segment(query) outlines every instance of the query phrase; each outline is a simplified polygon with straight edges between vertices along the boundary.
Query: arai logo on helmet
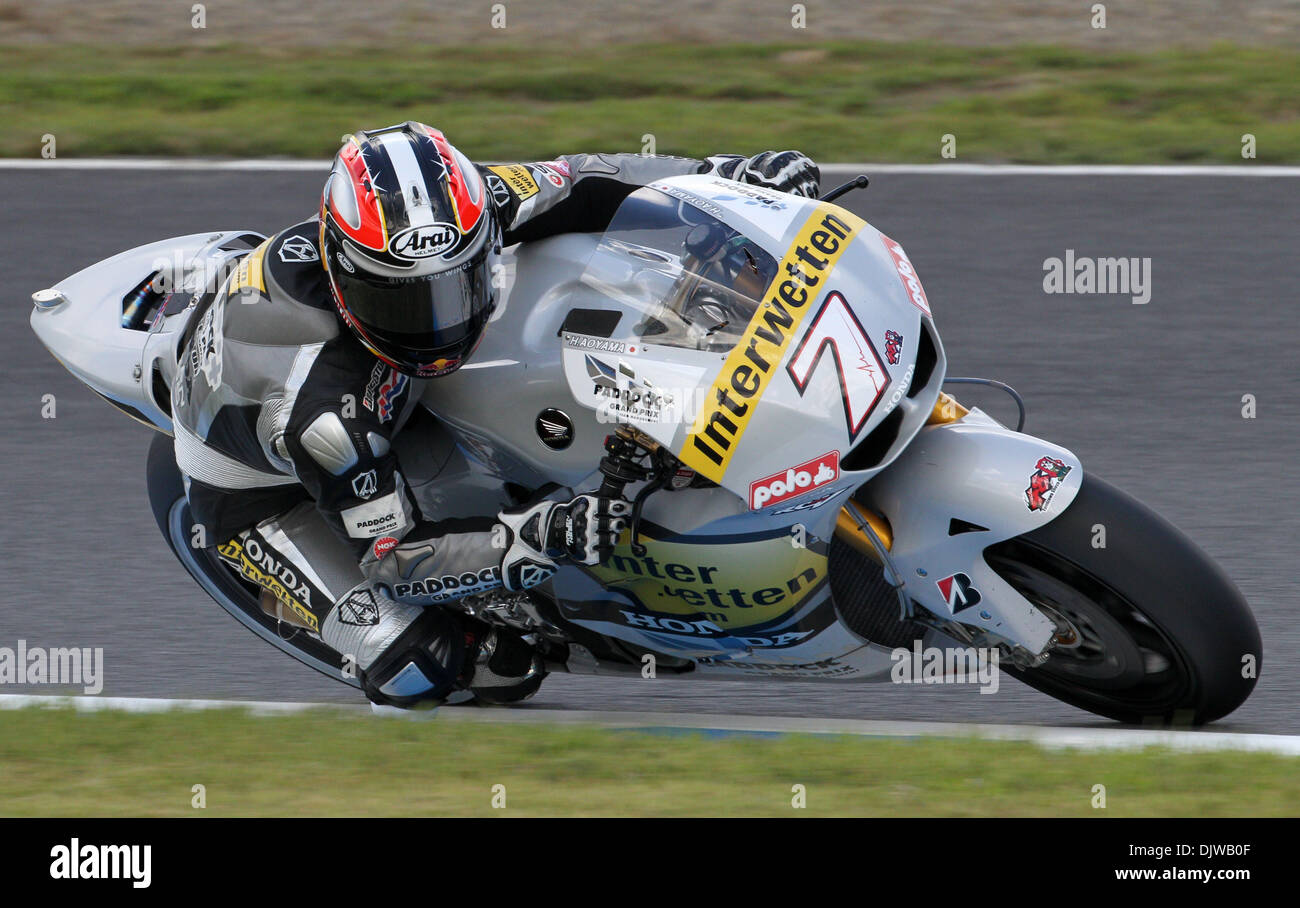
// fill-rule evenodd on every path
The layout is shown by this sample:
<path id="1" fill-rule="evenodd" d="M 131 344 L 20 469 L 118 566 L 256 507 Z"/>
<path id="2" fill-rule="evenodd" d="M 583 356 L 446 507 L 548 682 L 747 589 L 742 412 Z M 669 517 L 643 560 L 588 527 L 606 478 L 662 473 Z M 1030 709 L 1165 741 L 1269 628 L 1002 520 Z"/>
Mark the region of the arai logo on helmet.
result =
<path id="1" fill-rule="evenodd" d="M 389 243 L 389 250 L 395 256 L 410 260 L 421 260 L 444 254 L 456 246 L 462 234 L 454 225 L 442 222 L 411 227 L 396 234 Z"/>

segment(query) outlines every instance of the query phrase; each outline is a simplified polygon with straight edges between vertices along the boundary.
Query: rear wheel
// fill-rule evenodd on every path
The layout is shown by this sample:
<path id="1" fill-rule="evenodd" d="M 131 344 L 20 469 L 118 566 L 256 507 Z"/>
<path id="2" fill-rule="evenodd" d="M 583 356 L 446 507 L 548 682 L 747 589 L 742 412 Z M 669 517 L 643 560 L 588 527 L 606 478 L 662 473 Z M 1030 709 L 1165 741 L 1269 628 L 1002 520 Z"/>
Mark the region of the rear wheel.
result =
<path id="1" fill-rule="evenodd" d="M 984 555 L 992 568 L 1058 625 L 1058 641 L 1046 663 L 1029 669 L 1007 668 L 1014 677 L 1062 701 L 1123 722 L 1146 724 L 1201 724 L 1229 714 L 1250 695 L 1261 665 L 1261 640 L 1256 622 L 1240 592 L 1219 567 L 1185 535 L 1138 501 L 1094 476 L 1085 475 L 1082 488 L 1067 510 L 1042 528 L 989 548 Z M 1104 528 L 1104 547 L 1093 544 Z"/>

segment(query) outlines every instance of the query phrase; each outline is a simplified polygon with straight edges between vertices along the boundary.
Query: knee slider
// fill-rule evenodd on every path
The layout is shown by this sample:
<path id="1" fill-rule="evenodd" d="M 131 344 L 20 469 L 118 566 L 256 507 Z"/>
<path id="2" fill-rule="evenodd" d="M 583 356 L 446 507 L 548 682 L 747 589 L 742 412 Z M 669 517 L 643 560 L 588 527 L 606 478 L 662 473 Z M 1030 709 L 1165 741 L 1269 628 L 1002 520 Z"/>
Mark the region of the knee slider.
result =
<path id="1" fill-rule="evenodd" d="M 422 613 L 360 676 L 363 689 L 373 702 L 400 707 L 410 707 L 440 703 L 453 691 L 464 666 L 465 654 L 464 632 L 458 619 L 441 607 L 424 608 Z"/>

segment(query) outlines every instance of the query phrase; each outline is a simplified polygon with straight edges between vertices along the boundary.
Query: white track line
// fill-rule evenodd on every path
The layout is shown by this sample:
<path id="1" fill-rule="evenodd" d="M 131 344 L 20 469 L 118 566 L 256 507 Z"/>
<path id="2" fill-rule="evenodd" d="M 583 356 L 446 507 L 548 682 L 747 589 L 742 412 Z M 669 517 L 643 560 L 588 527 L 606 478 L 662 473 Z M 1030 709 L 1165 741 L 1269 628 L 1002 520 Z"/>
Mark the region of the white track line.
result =
<path id="1" fill-rule="evenodd" d="M 822 172 L 882 174 L 1021 176 L 1275 177 L 1300 177 L 1300 166 L 1262 165 L 1036 165 L 961 163 L 954 162 L 934 164 L 822 164 Z M 328 171 L 329 162 L 325 160 L 275 159 L 129 158 L 80 158 L 42 159 L 0 158 L 0 170 L 85 170 L 321 172 Z"/>
<path id="2" fill-rule="evenodd" d="M 1300 177 L 1300 167 L 1276 165 L 1041 165 L 957 163 L 944 164 L 828 164 L 821 167 L 822 171 L 907 174 L 935 175 L 1042 176 L 1121 176 Z"/>
<path id="3" fill-rule="evenodd" d="M 245 709 L 256 715 L 293 714 L 317 708 L 346 710 L 356 712 L 364 710 L 362 705 L 352 706 L 335 703 L 317 703 L 191 699 L 39 695 L 0 695 L 0 710 L 14 710 L 32 707 L 46 707 L 69 708 L 84 712 L 117 711 L 136 713 L 160 713 L 174 710 L 189 711 L 216 709 Z"/>
<path id="4" fill-rule="evenodd" d="M 331 162 L 324 160 L 273 159 L 135 158 L 63 158 L 54 160 L 5 158 L 0 160 L 0 169 L 37 170 L 43 169 L 62 170 L 173 170 L 257 171 L 328 171 Z"/>
<path id="5" fill-rule="evenodd" d="M 636 712 L 554 710 L 534 707 L 493 710 L 444 708 L 427 714 L 386 708 L 374 711 L 385 716 L 493 723 L 558 724 L 584 724 L 623 729 L 673 729 L 711 732 L 840 735 L 901 738 L 916 737 L 965 738 L 1030 742 L 1046 748 L 1073 748 L 1085 750 L 1129 750 L 1157 746 L 1185 752 L 1237 750 L 1300 756 L 1300 736 L 1221 732 L 1115 728 L 1081 728 L 905 721 L 889 721 Z M 173 710 L 244 709 L 255 715 L 291 714 L 320 709 L 360 714 L 364 707 L 340 704 L 249 701 L 21 695 L 0 695 L 0 711 L 36 707 L 64 707 L 88 712 L 114 710 L 137 713 L 159 713 Z"/>

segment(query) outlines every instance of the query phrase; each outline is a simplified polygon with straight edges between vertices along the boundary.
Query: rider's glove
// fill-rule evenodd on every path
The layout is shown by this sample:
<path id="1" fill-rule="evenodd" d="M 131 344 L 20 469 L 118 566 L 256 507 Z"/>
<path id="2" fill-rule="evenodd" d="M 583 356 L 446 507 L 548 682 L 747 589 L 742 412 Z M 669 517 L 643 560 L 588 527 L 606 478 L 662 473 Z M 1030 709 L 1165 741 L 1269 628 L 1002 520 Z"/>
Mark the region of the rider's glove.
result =
<path id="1" fill-rule="evenodd" d="M 768 151 L 746 158 L 740 156 L 724 155 L 715 156 L 708 159 L 716 173 L 727 178 L 783 192 L 814 198 L 820 194 L 820 168 L 809 158 L 796 150 L 780 151 Z"/>
<path id="2" fill-rule="evenodd" d="M 509 531 L 509 544 L 501 566 L 503 585 L 510 590 L 526 589 L 545 581 L 554 573 L 561 559 L 586 565 L 598 565 L 610 555 L 632 507 L 626 500 L 583 494 L 565 503 L 545 501 L 519 511 L 502 512 L 498 518 Z"/>

